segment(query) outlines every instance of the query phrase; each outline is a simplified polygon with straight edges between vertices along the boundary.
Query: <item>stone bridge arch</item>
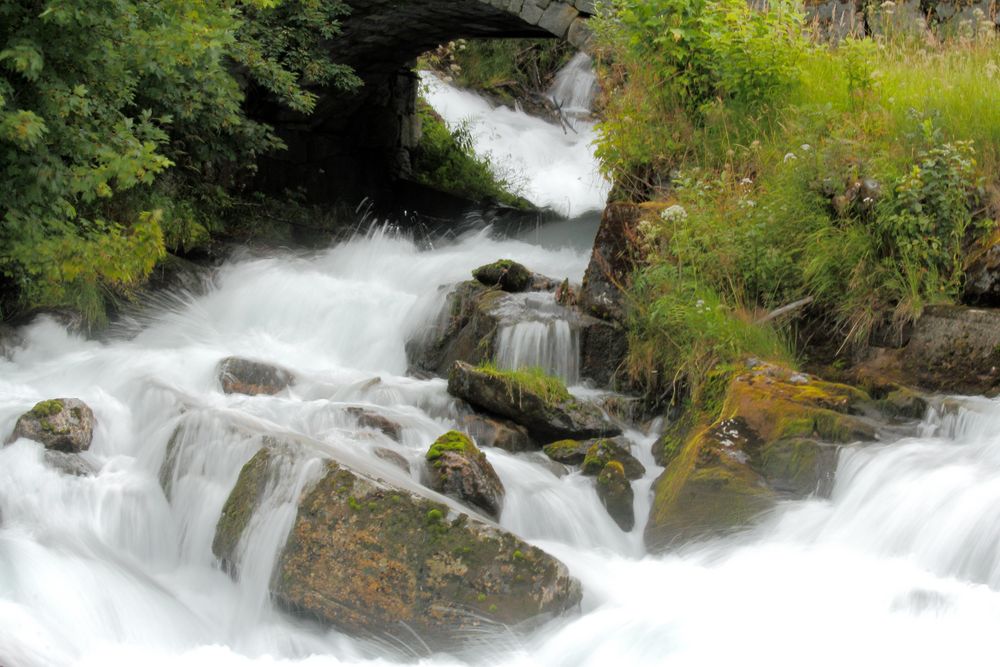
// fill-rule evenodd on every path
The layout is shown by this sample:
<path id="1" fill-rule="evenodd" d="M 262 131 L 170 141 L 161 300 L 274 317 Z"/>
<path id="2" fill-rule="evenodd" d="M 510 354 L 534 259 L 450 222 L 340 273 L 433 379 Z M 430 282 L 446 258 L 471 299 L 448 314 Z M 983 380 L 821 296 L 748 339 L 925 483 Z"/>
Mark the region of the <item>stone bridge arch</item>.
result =
<path id="1" fill-rule="evenodd" d="M 579 49 L 587 49 L 591 35 L 586 22 L 594 14 L 594 0 L 346 0 L 352 12 L 342 20 L 342 30 L 329 44 L 337 60 L 353 67 L 365 84 L 351 95 L 319 89 L 320 100 L 313 114 L 306 117 L 277 108 L 262 100 L 249 99 L 251 114 L 274 125 L 290 149 L 262 161 L 259 184 L 266 190 L 278 191 L 288 188 L 304 188 L 313 200 L 356 200 L 368 195 L 384 202 L 391 198 L 396 180 L 409 174 L 409 152 L 419 139 L 419 122 L 416 115 L 417 79 L 412 70 L 413 61 L 421 54 L 455 39 L 538 38 L 564 39 Z"/>

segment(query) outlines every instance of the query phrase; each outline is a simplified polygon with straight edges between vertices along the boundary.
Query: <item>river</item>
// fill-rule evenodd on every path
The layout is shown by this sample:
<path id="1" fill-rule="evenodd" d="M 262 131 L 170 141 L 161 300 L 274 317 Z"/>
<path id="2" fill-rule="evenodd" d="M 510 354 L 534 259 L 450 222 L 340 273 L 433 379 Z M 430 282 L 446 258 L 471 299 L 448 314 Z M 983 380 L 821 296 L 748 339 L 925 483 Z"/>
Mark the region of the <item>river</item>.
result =
<path id="1" fill-rule="evenodd" d="M 637 527 L 626 534 L 607 515 L 589 479 L 575 473 L 559 477 L 535 455 L 486 450 L 508 492 L 500 524 L 560 558 L 583 584 L 582 608 L 524 634 L 497 630 L 471 638 L 461 653 L 427 655 L 418 642 L 364 642 L 284 615 L 267 597 L 267 582 L 294 513 L 293 499 L 311 478 L 310 459 L 293 467 L 250 526 L 238 583 L 220 571 L 210 548 L 216 522 L 241 466 L 261 443 L 229 428 L 234 423 L 256 433 L 297 434 L 315 443 L 314 458 L 345 456 L 378 470 L 375 447 L 394 447 L 417 470 L 429 442 L 456 423 L 457 409 L 442 380 L 407 376 L 406 341 L 433 323 L 449 285 L 467 279 L 472 269 L 503 256 L 515 259 L 543 274 L 579 282 L 588 261 L 594 224 L 566 222 L 505 237 L 483 228 L 449 239 L 414 238 L 384 224 L 322 251 L 235 254 L 200 290 L 174 292 L 121 325 L 104 341 L 85 340 L 44 317 L 22 331 L 25 340 L 8 361 L 0 357 L 0 437 L 37 401 L 58 396 L 80 397 L 93 408 L 98 421 L 92 447 L 84 456 L 99 472 L 83 478 L 61 474 L 44 464 L 40 445 L 23 439 L 0 449 L 0 663 L 5 667 L 65 665 L 525 665 L 554 666 L 766 664 L 770 665 L 995 664 L 1000 605 L 1000 403 L 975 397 L 944 401 L 896 442 L 842 448 L 831 498 L 786 502 L 744 534 L 681 546 L 667 554 L 647 555 L 642 540 L 652 481 L 660 471 L 648 453 L 657 431 L 627 433 L 648 472 L 635 486 Z M 276 396 L 223 395 L 214 373 L 217 362 L 230 354 L 263 359 L 292 369 L 300 380 Z M 572 380 L 575 349 L 562 328 L 543 317 L 544 327 L 507 334 L 501 352 L 515 363 L 543 362 Z M 356 427 L 348 407 L 374 407 L 403 426 L 401 444 Z M 167 461 L 167 442 L 180 424 L 185 435 Z M 548 203 L 554 205 L 561 186 L 550 186 Z"/>

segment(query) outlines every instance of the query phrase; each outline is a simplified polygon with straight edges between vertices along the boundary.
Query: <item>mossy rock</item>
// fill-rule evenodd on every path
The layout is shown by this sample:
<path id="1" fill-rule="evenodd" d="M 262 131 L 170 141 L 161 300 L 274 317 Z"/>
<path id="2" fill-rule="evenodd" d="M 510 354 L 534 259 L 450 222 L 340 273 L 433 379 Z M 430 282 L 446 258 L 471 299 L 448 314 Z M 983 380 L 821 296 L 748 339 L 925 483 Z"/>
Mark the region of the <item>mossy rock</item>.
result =
<path id="1" fill-rule="evenodd" d="M 505 491 L 500 479 L 485 455 L 467 434 L 452 430 L 442 435 L 430 446 L 426 454 L 427 468 L 430 478 L 430 485 L 434 490 L 467 504 L 497 520 L 502 510 Z"/>
<path id="2" fill-rule="evenodd" d="M 502 259 L 480 267 L 472 272 L 473 277 L 485 286 L 498 287 L 507 292 L 522 292 L 527 290 L 531 287 L 534 274 L 521 264 L 509 259 Z"/>
<path id="3" fill-rule="evenodd" d="M 271 586 L 273 598 L 286 609 L 352 635 L 385 638 L 416 635 L 432 649 L 453 649 L 478 628 L 516 625 L 557 614 L 577 605 L 581 596 L 579 585 L 559 561 L 503 530 L 413 492 L 388 485 L 331 461 L 326 463 L 322 477 L 303 494 L 291 532 L 280 555 Z M 246 502 L 252 507 L 263 479 L 267 477 L 266 454 L 261 454 L 242 473 L 227 507 Z M 231 533 L 216 542 L 237 543 L 237 525 L 246 525 L 244 509 L 232 513 Z"/>
<path id="4" fill-rule="evenodd" d="M 598 496 L 611 517 L 622 530 L 626 532 L 631 531 L 635 526 L 634 503 L 634 493 L 623 466 L 619 461 L 611 461 L 603 467 L 596 480 L 596 488 Z"/>
<path id="5" fill-rule="evenodd" d="M 611 462 L 616 462 L 623 467 L 624 474 L 628 480 L 640 479 L 646 472 L 645 467 L 630 453 L 627 441 L 617 439 L 599 439 L 594 441 L 588 449 L 581 466 L 583 474 L 592 476 L 599 475 L 604 468 Z"/>
<path id="6" fill-rule="evenodd" d="M 14 429 L 6 442 L 10 443 L 22 437 L 41 443 L 48 449 L 68 453 L 77 453 L 89 449 L 92 442 L 95 419 L 93 412 L 83 401 L 73 398 L 59 398 L 39 402 L 29 411 L 19 417 Z"/>
<path id="7" fill-rule="evenodd" d="M 543 452 L 552 460 L 565 465 L 578 466 L 582 464 L 593 442 L 589 440 L 582 441 L 571 439 L 564 439 L 547 444 L 543 448 Z"/>
<path id="8" fill-rule="evenodd" d="M 448 384 L 449 393 L 488 413 L 505 417 L 527 429 L 533 438 L 543 442 L 569 438 L 580 439 L 615 436 L 621 433 L 621 429 L 609 421 L 598 408 L 591 404 L 578 401 L 569 394 L 563 384 L 554 378 L 545 379 L 522 372 L 503 371 L 490 367 L 475 367 L 462 362 L 456 362 L 449 373 Z"/>
<path id="9" fill-rule="evenodd" d="M 259 508 L 269 483 L 273 483 L 276 466 L 273 465 L 275 456 L 281 455 L 277 441 L 265 437 L 265 445 L 242 468 L 237 482 L 224 504 L 217 526 L 212 546 L 213 553 L 219 560 L 224 570 L 234 577 L 238 575 L 236 558 L 239 541 L 254 514 Z"/>
<path id="10" fill-rule="evenodd" d="M 872 401 L 866 392 L 766 363 L 756 362 L 726 377 L 728 381 L 710 409 L 704 405 L 692 405 L 660 440 L 658 457 L 667 467 L 654 486 L 654 502 L 646 532 L 647 545 L 654 550 L 679 541 L 741 528 L 783 496 L 801 496 L 829 490 L 836 459 L 836 444 L 877 439 L 874 427 L 856 414 Z"/>

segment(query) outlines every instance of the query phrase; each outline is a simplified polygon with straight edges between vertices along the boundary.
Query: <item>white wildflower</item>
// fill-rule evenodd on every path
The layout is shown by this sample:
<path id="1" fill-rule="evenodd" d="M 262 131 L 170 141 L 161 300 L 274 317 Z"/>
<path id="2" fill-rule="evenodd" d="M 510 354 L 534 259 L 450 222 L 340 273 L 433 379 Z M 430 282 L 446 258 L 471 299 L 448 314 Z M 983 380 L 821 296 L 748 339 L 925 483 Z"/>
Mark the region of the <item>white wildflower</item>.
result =
<path id="1" fill-rule="evenodd" d="M 753 181 L 750 177 L 745 177 L 740 181 L 741 185 L 750 185 L 754 182 Z"/>
<path id="2" fill-rule="evenodd" d="M 808 152 L 810 151 L 812 147 L 807 143 L 803 143 L 800 148 L 804 152 Z"/>
<path id="3" fill-rule="evenodd" d="M 794 153 L 790 152 L 784 156 L 783 160 L 784 164 L 798 159 L 796 155 Z"/>
<path id="4" fill-rule="evenodd" d="M 663 221 L 668 222 L 682 222 L 687 219 L 688 214 L 682 206 L 678 204 L 675 204 L 668 207 L 662 211 L 660 216 Z"/>

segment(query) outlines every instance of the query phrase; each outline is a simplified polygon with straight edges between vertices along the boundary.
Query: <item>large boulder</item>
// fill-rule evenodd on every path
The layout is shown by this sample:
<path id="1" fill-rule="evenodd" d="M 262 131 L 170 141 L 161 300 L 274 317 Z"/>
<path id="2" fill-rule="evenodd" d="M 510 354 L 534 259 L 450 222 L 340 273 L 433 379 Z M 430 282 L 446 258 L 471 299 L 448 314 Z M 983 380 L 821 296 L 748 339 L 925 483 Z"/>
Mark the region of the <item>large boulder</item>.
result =
<path id="1" fill-rule="evenodd" d="M 505 490 L 493 467 L 468 435 L 455 431 L 449 431 L 437 439 L 429 448 L 425 456 L 431 481 L 430 485 L 434 490 L 474 507 L 495 519 L 499 518 L 502 509 Z"/>
<path id="2" fill-rule="evenodd" d="M 228 357 L 219 362 L 217 373 L 224 392 L 228 394 L 237 393 L 252 395 L 273 395 L 283 390 L 295 382 L 295 377 L 290 371 L 267 363 L 238 357 Z"/>
<path id="3" fill-rule="evenodd" d="M 474 278 L 487 287 L 498 288 L 508 292 L 522 292 L 531 288 L 535 278 L 532 272 L 521 264 L 508 259 L 502 259 L 480 267 L 472 272 Z"/>
<path id="4" fill-rule="evenodd" d="M 6 442 L 9 443 L 23 437 L 43 444 L 46 448 L 63 452 L 76 453 L 89 449 L 92 441 L 95 419 L 92 409 L 77 398 L 59 398 L 39 402 L 28 412 L 22 415 L 16 423 L 14 430 Z"/>
<path id="5" fill-rule="evenodd" d="M 280 554 L 271 585 L 273 598 L 285 608 L 354 635 L 417 637 L 433 649 L 453 647 L 477 627 L 499 624 L 510 626 L 562 612 L 578 604 L 581 596 L 579 585 L 559 561 L 501 529 L 406 489 L 395 487 L 331 461 L 326 463 L 320 479 L 303 494 L 290 534 Z M 246 526 L 270 473 L 271 448 L 264 448 L 248 462 L 241 473 L 220 520 L 213 550 L 225 563 Z"/>
<path id="6" fill-rule="evenodd" d="M 456 362 L 449 373 L 448 392 L 487 412 L 505 417 L 525 427 L 533 437 L 541 441 L 550 441 L 567 438 L 578 439 L 619 435 L 622 430 L 612 423 L 593 405 L 579 401 L 569 394 L 564 385 L 556 379 L 534 376 L 521 372 L 500 371 L 492 368 L 474 367 L 464 362 Z"/>
<path id="7" fill-rule="evenodd" d="M 617 461 L 610 461 L 602 469 L 597 477 L 596 488 L 598 496 L 612 518 L 621 529 L 627 532 L 632 530 L 635 524 L 634 507 L 634 493 L 622 464 Z"/>
<path id="8" fill-rule="evenodd" d="M 874 440 L 878 437 L 873 426 L 857 414 L 873 404 L 869 396 L 860 390 L 769 364 L 754 362 L 748 368 L 729 374 L 719 390 L 717 407 L 704 406 L 693 408 L 667 430 L 654 452 L 665 470 L 654 484 L 654 501 L 646 531 L 647 546 L 659 550 L 674 542 L 741 528 L 781 498 L 828 493 L 836 463 L 835 444 Z"/>
<path id="9" fill-rule="evenodd" d="M 628 350 L 628 343 L 624 326 L 616 322 L 609 322 L 586 316 L 581 318 L 580 335 L 580 376 L 591 380 L 597 385 L 603 387 L 621 387 L 626 386 L 624 368 Z"/>

